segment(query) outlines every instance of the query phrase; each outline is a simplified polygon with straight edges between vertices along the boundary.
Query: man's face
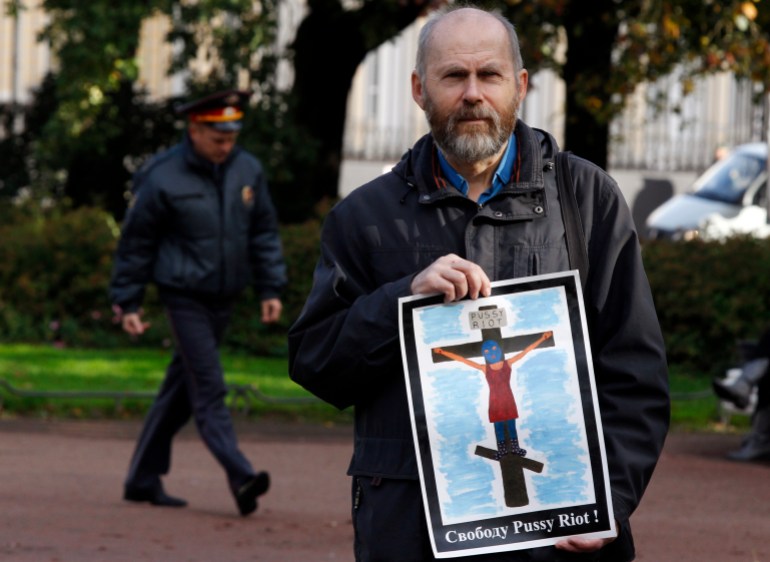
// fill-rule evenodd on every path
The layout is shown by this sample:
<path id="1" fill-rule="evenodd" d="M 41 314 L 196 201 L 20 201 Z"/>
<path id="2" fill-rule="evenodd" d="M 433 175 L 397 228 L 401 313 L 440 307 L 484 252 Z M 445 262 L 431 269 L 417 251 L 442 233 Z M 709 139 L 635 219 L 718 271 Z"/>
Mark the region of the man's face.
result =
<path id="1" fill-rule="evenodd" d="M 438 146 L 451 161 L 473 163 L 492 157 L 501 152 L 514 128 L 519 107 L 526 93 L 527 75 L 525 70 L 515 71 L 507 32 L 497 20 L 485 14 L 461 10 L 451 14 L 434 28 L 426 60 L 424 81 L 420 81 L 415 73 L 412 78 L 413 96 L 425 113 Z"/>
<path id="2" fill-rule="evenodd" d="M 189 129 L 189 133 L 195 150 L 199 155 L 215 164 L 221 164 L 227 159 L 235 144 L 238 136 L 238 132 L 222 132 L 200 123 L 191 123 Z"/>

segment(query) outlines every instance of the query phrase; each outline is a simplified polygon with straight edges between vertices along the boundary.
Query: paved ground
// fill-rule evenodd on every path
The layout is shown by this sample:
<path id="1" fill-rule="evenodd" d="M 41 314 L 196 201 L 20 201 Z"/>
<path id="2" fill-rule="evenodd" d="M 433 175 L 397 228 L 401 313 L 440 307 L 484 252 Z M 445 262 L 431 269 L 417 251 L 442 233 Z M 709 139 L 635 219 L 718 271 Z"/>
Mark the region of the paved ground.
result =
<path id="1" fill-rule="evenodd" d="M 258 466 L 272 472 L 274 485 L 262 501 L 258 513 L 245 519 L 238 516 L 221 471 L 192 431 L 185 431 L 175 447 L 173 472 L 166 480 L 168 491 L 190 500 L 186 509 L 172 510 L 126 503 L 120 499 L 122 477 L 139 428 L 137 422 L 60 422 L 1 420 L 0 425 L 0 559 L 4 562 L 94 562 L 139 561 L 208 562 L 252 561 L 291 562 L 352 561 L 352 539 L 348 503 L 349 479 L 344 475 L 351 449 L 350 429 L 300 426 L 259 422 L 239 422 L 242 449 Z M 640 562 L 753 562 L 770 561 L 770 464 L 740 465 L 723 460 L 724 453 L 740 444 L 738 435 L 672 433 L 646 497 L 632 520 Z"/>

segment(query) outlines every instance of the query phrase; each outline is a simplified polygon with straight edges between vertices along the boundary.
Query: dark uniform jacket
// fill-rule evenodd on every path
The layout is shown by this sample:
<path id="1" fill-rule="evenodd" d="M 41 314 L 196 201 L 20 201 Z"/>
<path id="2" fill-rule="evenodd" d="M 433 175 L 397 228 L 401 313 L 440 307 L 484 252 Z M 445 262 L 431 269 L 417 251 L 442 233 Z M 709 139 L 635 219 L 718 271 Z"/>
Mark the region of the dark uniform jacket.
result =
<path id="1" fill-rule="evenodd" d="M 111 300 L 126 312 L 136 311 L 141 304 L 146 284 L 152 280 L 162 289 L 208 298 L 227 299 L 236 295 L 251 283 L 262 298 L 277 297 L 287 281 L 275 211 L 270 199 L 262 166 L 254 156 L 236 146 L 225 163 L 217 166 L 194 153 L 188 136 L 184 141 L 154 158 L 137 173 L 134 182 L 135 200 L 124 221 L 122 235 L 117 249 L 110 291 Z"/>
<path id="2" fill-rule="evenodd" d="M 520 153 L 520 174 L 492 200 L 480 206 L 434 176 L 439 169 L 431 135 L 422 138 L 391 171 L 354 191 L 332 210 L 325 222 L 314 285 L 301 315 L 289 332 L 290 372 L 293 379 L 337 408 L 355 405 L 355 440 L 350 475 L 402 479 L 418 479 L 398 334 L 398 298 L 409 295 L 412 277 L 441 256 L 452 252 L 480 265 L 492 281 L 570 270 L 555 180 L 544 182 L 545 174 L 556 174 L 551 163 L 558 148 L 553 138 L 518 121 L 515 132 Z M 573 155 L 568 158 L 587 241 L 590 266 L 584 296 L 610 474 L 614 513 L 621 526 L 621 535 L 609 548 L 613 552 L 602 558 L 618 562 L 634 558 L 628 519 L 642 497 L 662 449 L 669 422 L 669 400 L 664 346 L 630 213 L 614 180 L 598 167 Z"/>

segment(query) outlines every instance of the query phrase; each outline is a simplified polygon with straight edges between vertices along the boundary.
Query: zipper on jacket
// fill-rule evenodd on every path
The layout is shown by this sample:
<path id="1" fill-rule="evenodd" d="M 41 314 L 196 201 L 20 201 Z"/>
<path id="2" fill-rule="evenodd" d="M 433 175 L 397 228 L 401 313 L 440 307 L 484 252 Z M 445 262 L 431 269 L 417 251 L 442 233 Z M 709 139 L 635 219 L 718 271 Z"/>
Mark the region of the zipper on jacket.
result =
<path id="1" fill-rule="evenodd" d="M 214 182 L 218 192 L 219 210 L 220 219 L 219 228 L 219 245 L 220 257 L 219 290 L 220 294 L 225 294 L 226 285 L 226 262 L 225 242 L 224 238 L 225 234 L 225 186 L 226 184 L 225 177 L 228 171 L 224 168 L 221 172 L 221 177 L 216 174 L 214 176 Z"/>

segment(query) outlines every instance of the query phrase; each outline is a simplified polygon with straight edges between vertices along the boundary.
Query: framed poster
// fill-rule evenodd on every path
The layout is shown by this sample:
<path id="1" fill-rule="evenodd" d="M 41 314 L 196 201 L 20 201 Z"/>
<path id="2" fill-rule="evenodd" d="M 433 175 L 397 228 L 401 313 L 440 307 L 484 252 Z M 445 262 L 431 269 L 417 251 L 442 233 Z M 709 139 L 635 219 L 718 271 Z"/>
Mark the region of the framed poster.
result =
<path id="1" fill-rule="evenodd" d="M 424 504 L 435 557 L 446 558 L 551 545 L 569 536 L 600 538 L 616 536 L 604 444 L 578 272 L 572 271 L 492 283 L 491 297 L 444 304 L 442 295 L 405 297 L 399 300 L 401 346 Z"/>

